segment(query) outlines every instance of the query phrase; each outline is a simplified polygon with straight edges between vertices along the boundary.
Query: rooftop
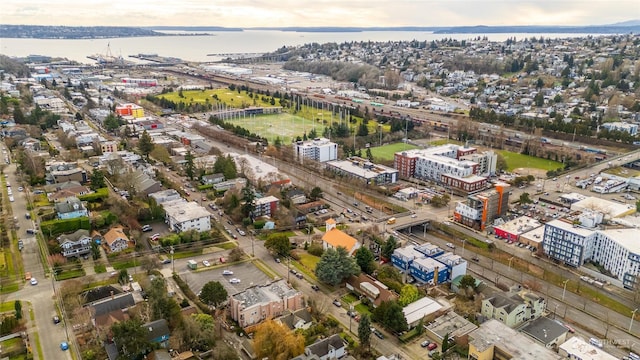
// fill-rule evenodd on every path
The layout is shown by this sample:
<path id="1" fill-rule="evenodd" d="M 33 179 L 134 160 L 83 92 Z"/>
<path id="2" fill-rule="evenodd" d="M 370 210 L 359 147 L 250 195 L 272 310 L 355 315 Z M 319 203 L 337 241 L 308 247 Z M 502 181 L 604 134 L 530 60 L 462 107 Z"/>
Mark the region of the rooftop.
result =
<path id="1" fill-rule="evenodd" d="M 565 334 L 569 331 L 565 326 L 558 322 L 544 317 L 540 317 L 527 323 L 520 331 L 530 336 L 539 342 L 545 345 L 545 346 L 564 334 Z"/>
<path id="2" fill-rule="evenodd" d="M 402 310 L 408 324 L 412 324 L 426 316 L 434 313 L 438 311 L 444 307 L 435 300 L 428 297 L 424 297 L 406 306 Z"/>
<path id="3" fill-rule="evenodd" d="M 428 327 L 429 331 L 437 335 L 442 340 L 446 334 L 449 334 L 450 338 L 454 338 L 465 335 L 478 328 L 476 325 L 470 322 L 463 317 L 452 311 L 444 315 L 439 317 L 432 323 Z"/>
<path id="4" fill-rule="evenodd" d="M 573 358 L 585 360 L 616 360 L 617 358 L 594 346 L 586 342 L 582 339 L 574 336 L 569 339 L 558 347 L 569 355 L 573 355 Z"/>
<path id="5" fill-rule="evenodd" d="M 536 220 L 527 216 L 522 216 L 498 226 L 494 226 L 494 228 L 502 230 L 508 233 L 513 234 L 519 235 L 525 233 L 534 229 L 542 226 L 542 224 Z"/>
<path id="6" fill-rule="evenodd" d="M 322 240 L 326 242 L 335 248 L 340 247 L 344 247 L 349 253 L 356 246 L 357 240 L 349 235 L 340 230 L 336 228 L 334 228 L 327 232 L 323 235 Z"/>
<path id="7" fill-rule="evenodd" d="M 195 202 L 187 202 L 183 200 L 176 201 L 172 201 L 165 203 L 163 207 L 167 215 L 175 219 L 176 223 L 180 223 L 197 219 L 205 217 L 210 217 L 210 214 L 208 210 Z"/>
<path id="8" fill-rule="evenodd" d="M 629 228 L 627 229 L 616 229 L 600 230 L 599 232 L 605 235 L 616 242 L 623 247 L 628 251 L 635 254 L 640 254 L 640 242 L 637 241 L 640 237 L 640 229 L 634 228 Z"/>
<path id="9" fill-rule="evenodd" d="M 233 298 L 244 303 L 244 307 L 247 308 L 262 303 L 268 303 L 273 301 L 277 301 L 283 298 L 291 297 L 296 295 L 298 291 L 289 287 L 284 279 L 280 279 L 269 284 L 261 286 L 257 285 L 248 288 L 244 291 L 231 296 Z"/>
<path id="10" fill-rule="evenodd" d="M 328 161 L 327 165 L 340 169 L 354 175 L 362 178 L 367 179 L 375 178 L 382 174 L 389 173 L 391 174 L 399 172 L 396 169 L 382 165 L 375 164 L 367 165 L 365 168 L 358 163 L 354 164 L 354 162 L 349 160 L 335 160 L 333 161 Z"/>
<path id="11" fill-rule="evenodd" d="M 604 199 L 595 197 L 587 197 L 586 199 L 576 202 L 571 205 L 571 210 L 577 211 L 586 210 L 597 211 L 603 213 L 607 217 L 613 218 L 626 215 L 630 212 L 636 211 L 634 205 L 618 203 Z"/>
<path id="12" fill-rule="evenodd" d="M 538 360 L 543 359 L 548 360 L 563 359 L 563 357 L 537 343 L 525 335 L 521 334 L 496 319 L 491 319 L 481 325 L 480 327 L 469 334 L 471 339 L 470 344 L 474 346 L 478 351 L 483 352 L 494 346 L 500 349 L 503 353 L 503 357 L 515 360 Z"/>

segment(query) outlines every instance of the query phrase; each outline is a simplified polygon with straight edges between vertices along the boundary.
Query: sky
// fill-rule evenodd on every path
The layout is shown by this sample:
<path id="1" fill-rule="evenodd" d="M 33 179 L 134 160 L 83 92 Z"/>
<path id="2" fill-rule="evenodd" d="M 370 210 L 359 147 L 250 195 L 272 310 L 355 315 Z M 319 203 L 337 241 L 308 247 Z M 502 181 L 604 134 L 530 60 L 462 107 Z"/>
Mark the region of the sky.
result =
<path id="1" fill-rule="evenodd" d="M 0 24 L 87 26 L 213 26 L 236 27 L 336 26 L 349 27 L 439 26 L 506 25 L 599 25 L 640 19 L 640 0 L 634 0 L 383 0 L 151 0 L 3 0 L 0 12 Z"/>

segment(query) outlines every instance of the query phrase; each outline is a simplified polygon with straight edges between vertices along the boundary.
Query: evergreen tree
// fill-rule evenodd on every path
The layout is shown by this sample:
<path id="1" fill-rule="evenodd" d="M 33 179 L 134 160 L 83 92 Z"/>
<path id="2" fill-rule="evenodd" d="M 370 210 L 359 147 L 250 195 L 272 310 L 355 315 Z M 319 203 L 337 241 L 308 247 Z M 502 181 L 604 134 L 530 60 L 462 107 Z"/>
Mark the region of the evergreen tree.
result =
<path id="1" fill-rule="evenodd" d="M 144 156 L 148 158 L 152 150 L 153 152 L 154 145 L 153 141 L 149 135 L 146 130 L 145 130 L 140 137 L 138 144 L 138 147 Z"/>
<path id="2" fill-rule="evenodd" d="M 186 153 L 185 158 L 185 162 L 184 166 L 185 172 L 187 176 L 190 180 L 194 180 L 195 170 L 194 161 L 194 157 L 190 150 Z"/>
<path id="3" fill-rule="evenodd" d="M 358 328 L 358 334 L 360 342 L 363 347 L 370 347 L 371 325 L 370 317 L 369 314 L 363 314 L 360 321 Z"/>

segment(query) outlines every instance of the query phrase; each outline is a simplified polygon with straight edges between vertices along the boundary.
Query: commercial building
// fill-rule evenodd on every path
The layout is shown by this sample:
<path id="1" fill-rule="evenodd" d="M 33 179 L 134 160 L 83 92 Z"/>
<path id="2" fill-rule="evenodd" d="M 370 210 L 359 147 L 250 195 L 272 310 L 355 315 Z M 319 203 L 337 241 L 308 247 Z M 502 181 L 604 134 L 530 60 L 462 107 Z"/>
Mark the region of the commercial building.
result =
<path id="1" fill-rule="evenodd" d="M 539 344 L 525 335 L 517 332 L 499 321 L 492 319 L 481 324 L 480 327 L 469 334 L 469 359 L 478 360 L 508 359 L 519 360 L 561 360 L 563 357 Z"/>
<path id="2" fill-rule="evenodd" d="M 337 144 L 325 138 L 316 138 L 316 139 L 304 141 L 299 141 L 293 144 L 294 153 L 299 160 L 305 158 L 320 162 L 324 162 L 338 159 L 337 158 L 337 152 L 338 148 Z"/>
<path id="3" fill-rule="evenodd" d="M 529 322 L 523 327 L 521 328 L 521 332 L 529 336 L 533 339 L 547 348 L 557 348 L 558 346 L 566 341 L 568 330 L 563 324 L 545 317 L 540 317 Z"/>
<path id="4" fill-rule="evenodd" d="M 396 183 L 398 179 L 398 170 L 386 166 L 374 164 L 367 160 L 357 157 L 352 157 L 346 160 L 338 160 L 326 162 L 326 168 L 338 174 L 358 179 L 368 185 L 383 185 Z"/>
<path id="5" fill-rule="evenodd" d="M 494 219 L 505 215 L 508 210 L 509 192 L 510 185 L 503 183 L 496 183 L 493 189 L 474 194 L 468 195 L 466 202 L 457 202 L 454 214 L 454 220 L 472 228 L 483 230 L 492 224 Z"/>
<path id="6" fill-rule="evenodd" d="M 520 236 L 525 233 L 542 226 L 542 224 L 536 220 L 527 216 L 522 216 L 517 218 L 499 225 L 494 225 L 493 228 L 496 236 L 500 238 L 505 239 L 510 242 L 520 242 Z"/>
<path id="7" fill-rule="evenodd" d="M 247 327 L 258 324 L 264 320 L 280 316 L 287 310 L 294 312 L 300 309 L 304 306 L 302 293 L 290 287 L 283 278 L 263 286 L 257 285 L 248 288 L 242 292 L 229 296 L 229 307 L 231 316 L 233 320 L 237 321 L 239 325 L 247 330 Z"/>
<path id="8" fill-rule="evenodd" d="M 115 107 L 115 110 L 116 114 L 123 117 L 126 116 L 131 116 L 135 118 L 140 118 L 145 116 L 144 113 L 144 108 L 136 104 L 130 103 L 126 103 Z"/>
<path id="9" fill-rule="evenodd" d="M 165 211 L 165 222 L 169 225 L 169 229 L 178 233 L 190 230 L 195 230 L 199 232 L 202 232 L 211 230 L 211 223 L 209 211 L 195 202 L 187 202 L 181 199 L 167 202 L 162 204 L 163 208 Z"/>
<path id="10" fill-rule="evenodd" d="M 532 293 L 524 291 L 512 291 L 507 293 L 496 293 L 490 297 L 482 300 L 481 314 L 485 317 L 491 319 L 495 319 L 510 327 L 515 327 L 525 322 L 539 317 L 543 314 L 546 304 L 546 300 Z"/>
<path id="11" fill-rule="evenodd" d="M 597 347 L 590 344 L 579 337 L 574 336 L 570 338 L 565 342 L 559 346 L 559 354 L 564 358 L 570 359 L 593 360 L 617 360 L 618 358 Z"/>
<path id="12" fill-rule="evenodd" d="M 405 319 L 409 328 L 413 328 L 416 326 L 418 326 L 421 320 L 430 315 L 435 314 L 444 307 L 437 301 L 427 296 L 420 299 L 409 304 L 402 309 Z"/>

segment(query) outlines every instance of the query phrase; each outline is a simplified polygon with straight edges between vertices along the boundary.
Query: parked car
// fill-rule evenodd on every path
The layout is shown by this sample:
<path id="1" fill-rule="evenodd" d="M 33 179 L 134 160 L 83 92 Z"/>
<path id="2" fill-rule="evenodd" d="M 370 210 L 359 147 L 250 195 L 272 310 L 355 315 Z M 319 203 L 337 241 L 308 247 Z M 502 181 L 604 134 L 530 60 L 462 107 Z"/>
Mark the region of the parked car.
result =
<path id="1" fill-rule="evenodd" d="M 54 324 L 56 324 L 60 323 L 60 319 L 59 316 L 56 315 L 52 317 L 54 318 L 52 319 Z"/>
<path id="2" fill-rule="evenodd" d="M 152 235 L 151 234 L 150 239 L 153 241 L 155 241 L 159 239 L 160 235 L 159 233 L 156 233 Z"/>
<path id="3" fill-rule="evenodd" d="M 233 278 L 228 281 L 232 284 L 238 284 L 242 281 L 241 280 L 237 278 Z"/>
<path id="4" fill-rule="evenodd" d="M 303 279 L 304 278 L 302 274 L 303 273 L 297 273 L 295 276 L 300 279 Z"/>
<path id="5" fill-rule="evenodd" d="M 233 275 L 233 271 L 229 270 L 225 270 L 221 273 L 224 275 Z"/>
<path id="6" fill-rule="evenodd" d="M 431 351 L 432 350 L 436 349 L 437 348 L 437 344 L 435 343 L 430 343 L 427 347 L 427 349 Z"/>
<path id="7" fill-rule="evenodd" d="M 30 284 L 32 285 L 36 285 L 38 284 L 38 280 L 37 282 L 36 278 L 32 277 L 30 281 Z"/>
<path id="8" fill-rule="evenodd" d="M 447 243 L 446 246 L 453 249 L 456 247 L 451 243 Z"/>
<path id="9" fill-rule="evenodd" d="M 337 306 L 335 307 L 340 307 L 342 306 L 340 301 L 336 299 L 333 301 L 333 305 Z"/>
<path id="10" fill-rule="evenodd" d="M 205 267 L 209 267 L 211 265 L 209 261 L 205 260 L 202 261 L 202 262 Z"/>
<path id="11" fill-rule="evenodd" d="M 374 335 L 380 339 L 384 339 L 384 335 L 377 329 L 374 328 L 372 331 Z"/>
<path id="12" fill-rule="evenodd" d="M 147 225 L 142 226 L 141 230 L 144 232 L 152 231 L 153 230 L 151 226 L 147 224 Z"/>
<path id="13" fill-rule="evenodd" d="M 426 340 L 421 343 L 421 347 L 425 348 L 426 347 L 430 345 L 430 341 Z"/>
<path id="14" fill-rule="evenodd" d="M 311 287 L 314 291 L 318 291 L 320 290 L 319 286 L 314 284 L 314 285 L 311 286 Z"/>
<path id="15" fill-rule="evenodd" d="M 33 235 L 37 233 L 37 230 L 35 229 L 27 229 L 26 232 L 27 234 L 31 234 Z"/>

